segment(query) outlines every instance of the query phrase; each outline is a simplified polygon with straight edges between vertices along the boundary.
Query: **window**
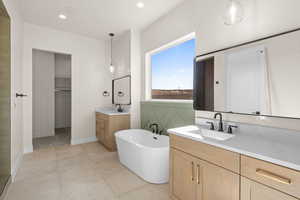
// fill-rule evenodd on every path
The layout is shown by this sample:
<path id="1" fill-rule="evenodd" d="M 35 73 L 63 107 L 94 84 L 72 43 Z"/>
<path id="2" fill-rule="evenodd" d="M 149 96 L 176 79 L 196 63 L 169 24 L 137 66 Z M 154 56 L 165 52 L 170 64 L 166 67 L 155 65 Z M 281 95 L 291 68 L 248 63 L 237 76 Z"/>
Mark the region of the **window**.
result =
<path id="1" fill-rule="evenodd" d="M 149 75 L 148 94 L 148 99 L 154 99 L 187 100 L 192 100 L 193 84 L 193 61 L 195 54 L 195 40 L 194 35 L 190 35 L 182 39 L 181 39 L 160 49 L 148 54 L 148 65 Z"/>

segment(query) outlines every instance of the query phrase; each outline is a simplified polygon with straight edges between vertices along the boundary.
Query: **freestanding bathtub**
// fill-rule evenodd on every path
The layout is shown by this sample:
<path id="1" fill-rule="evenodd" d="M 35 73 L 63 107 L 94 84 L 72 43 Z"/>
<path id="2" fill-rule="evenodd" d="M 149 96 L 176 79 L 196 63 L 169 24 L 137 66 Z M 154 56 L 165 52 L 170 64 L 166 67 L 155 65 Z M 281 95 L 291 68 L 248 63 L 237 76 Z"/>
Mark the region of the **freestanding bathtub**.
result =
<path id="1" fill-rule="evenodd" d="M 132 129 L 120 131 L 115 133 L 118 152 L 119 158 L 121 163 L 136 174 L 146 181 L 150 183 L 159 184 L 167 183 L 169 179 L 169 137 L 161 135 L 156 135 L 149 131 L 140 129 Z"/>

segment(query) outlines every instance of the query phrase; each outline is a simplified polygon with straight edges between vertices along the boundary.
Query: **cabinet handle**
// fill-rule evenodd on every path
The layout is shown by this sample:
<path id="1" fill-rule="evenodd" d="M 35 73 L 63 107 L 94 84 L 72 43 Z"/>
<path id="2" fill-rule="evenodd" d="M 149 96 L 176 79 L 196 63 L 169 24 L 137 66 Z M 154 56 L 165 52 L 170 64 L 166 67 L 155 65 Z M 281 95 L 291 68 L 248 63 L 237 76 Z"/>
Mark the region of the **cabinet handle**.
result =
<path id="1" fill-rule="evenodd" d="M 192 168 L 192 174 L 191 179 L 193 183 L 194 180 L 194 162 L 191 162 Z"/>
<path id="2" fill-rule="evenodd" d="M 285 184 L 289 184 L 293 183 L 291 181 L 291 179 L 285 178 L 281 176 L 275 174 L 271 172 L 261 169 L 257 169 L 256 172 L 259 175 L 272 180 Z"/>
<path id="3" fill-rule="evenodd" d="M 200 184 L 200 166 L 198 163 L 197 168 L 197 184 Z"/>

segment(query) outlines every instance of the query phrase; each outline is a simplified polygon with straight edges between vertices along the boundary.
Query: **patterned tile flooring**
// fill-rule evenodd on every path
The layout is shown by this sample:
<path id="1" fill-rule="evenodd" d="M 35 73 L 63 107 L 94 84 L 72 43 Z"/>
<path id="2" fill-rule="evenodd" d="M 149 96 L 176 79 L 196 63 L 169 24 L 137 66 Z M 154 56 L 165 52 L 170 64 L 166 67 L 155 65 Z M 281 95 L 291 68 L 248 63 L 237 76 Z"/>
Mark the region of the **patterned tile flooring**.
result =
<path id="1" fill-rule="evenodd" d="M 85 144 L 72 146 L 71 145 L 55 146 L 39 149 L 29 154 L 24 155 L 24 159 L 18 172 L 15 181 L 11 184 L 5 200 L 155 200 L 169 200 L 168 189 L 168 184 L 160 185 L 156 185 L 150 184 L 144 181 L 120 164 L 118 157 L 116 152 L 108 152 L 99 142 Z"/>

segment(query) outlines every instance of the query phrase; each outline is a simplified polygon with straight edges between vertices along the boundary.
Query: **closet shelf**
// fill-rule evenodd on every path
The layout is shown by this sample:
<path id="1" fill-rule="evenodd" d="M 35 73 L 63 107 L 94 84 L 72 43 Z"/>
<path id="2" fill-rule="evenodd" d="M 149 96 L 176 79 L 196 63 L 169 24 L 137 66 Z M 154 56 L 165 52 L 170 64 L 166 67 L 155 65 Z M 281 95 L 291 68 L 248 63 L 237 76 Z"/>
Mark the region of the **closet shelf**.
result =
<path id="1" fill-rule="evenodd" d="M 56 88 L 55 91 L 56 92 L 71 92 L 71 89 L 65 88 L 58 88 L 60 89 Z"/>

